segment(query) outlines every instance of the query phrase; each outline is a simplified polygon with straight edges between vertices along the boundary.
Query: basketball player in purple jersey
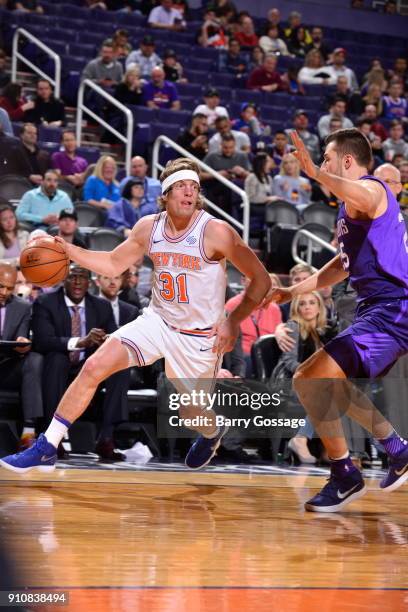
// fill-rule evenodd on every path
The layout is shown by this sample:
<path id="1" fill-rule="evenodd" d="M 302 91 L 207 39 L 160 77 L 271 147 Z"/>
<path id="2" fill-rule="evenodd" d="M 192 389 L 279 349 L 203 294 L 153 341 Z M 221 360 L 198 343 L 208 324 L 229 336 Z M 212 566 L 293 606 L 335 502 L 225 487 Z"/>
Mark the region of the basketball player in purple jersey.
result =
<path id="1" fill-rule="evenodd" d="M 392 491 L 408 479 L 408 445 L 368 400 L 345 379 L 372 378 L 384 375 L 400 356 L 408 352 L 408 241 L 405 224 L 396 199 L 385 182 L 367 174 L 373 158 L 369 141 L 357 129 L 344 129 L 327 136 L 323 163 L 320 168 L 315 165 L 303 143 L 295 131 L 291 137 L 297 150 L 295 154 L 306 174 L 323 185 L 343 201 L 338 214 L 337 233 L 340 253 L 315 274 L 295 286 L 272 290 L 265 301 L 289 302 L 295 296 L 338 283 L 348 277 L 357 293 L 358 306 L 353 324 L 300 365 L 294 376 L 294 388 L 320 436 L 331 460 L 331 471 L 329 480 L 322 490 L 305 504 L 307 511 L 336 512 L 366 493 L 366 488 L 361 473 L 351 462 L 339 415 L 346 413 L 368 430 L 382 443 L 388 455 L 389 465 L 388 473 L 379 485 L 382 489 Z"/>

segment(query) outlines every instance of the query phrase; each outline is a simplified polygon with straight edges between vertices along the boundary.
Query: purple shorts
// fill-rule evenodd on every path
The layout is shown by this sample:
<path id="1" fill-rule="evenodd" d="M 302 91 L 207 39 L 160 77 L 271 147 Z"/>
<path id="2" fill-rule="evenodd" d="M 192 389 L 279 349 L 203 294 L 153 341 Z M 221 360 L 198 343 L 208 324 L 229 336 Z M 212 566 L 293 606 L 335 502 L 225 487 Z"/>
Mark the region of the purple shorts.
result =
<path id="1" fill-rule="evenodd" d="M 358 306 L 355 319 L 352 325 L 326 344 L 323 349 L 334 359 L 344 372 L 347 378 L 375 378 L 386 374 L 394 364 L 397 359 L 408 352 L 408 299 L 399 299 L 390 301 L 385 301 L 368 304 L 364 302 Z"/>

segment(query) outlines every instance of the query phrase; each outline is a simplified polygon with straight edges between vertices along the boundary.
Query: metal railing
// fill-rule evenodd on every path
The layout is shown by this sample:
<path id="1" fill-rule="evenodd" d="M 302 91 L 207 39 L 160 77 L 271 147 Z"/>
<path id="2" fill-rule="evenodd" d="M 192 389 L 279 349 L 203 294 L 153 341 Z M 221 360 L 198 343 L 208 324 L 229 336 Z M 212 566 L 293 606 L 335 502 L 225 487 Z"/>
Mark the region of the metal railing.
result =
<path id="1" fill-rule="evenodd" d="M 338 253 L 337 249 L 332 245 L 326 241 L 307 230 L 303 229 L 299 229 L 296 233 L 293 239 L 292 244 L 292 256 L 296 263 L 306 263 L 311 265 L 313 254 L 313 243 L 317 244 L 322 247 L 329 251 L 335 255 Z M 302 237 L 308 238 L 306 256 L 306 260 L 301 258 L 298 254 L 298 246 L 299 242 Z"/>
<path id="2" fill-rule="evenodd" d="M 81 82 L 78 93 L 76 127 L 76 137 L 79 147 L 81 143 L 83 115 L 84 112 L 90 116 L 107 130 L 113 134 L 126 145 L 126 171 L 129 176 L 130 171 L 132 152 L 134 124 L 134 119 L 131 110 L 121 103 L 99 86 L 89 79 L 86 79 Z M 127 122 L 126 137 L 114 128 L 84 104 L 84 97 L 86 86 L 101 96 L 111 104 L 124 113 Z"/>
<path id="3" fill-rule="evenodd" d="M 43 78 L 49 81 L 54 87 L 54 94 L 56 98 L 60 98 L 61 88 L 61 59 L 59 55 L 24 28 L 18 28 L 14 34 L 12 44 L 12 68 L 11 72 L 12 76 L 12 81 L 16 83 L 17 71 L 17 64 L 19 60 L 27 65 L 35 72 Z M 55 73 L 53 78 L 48 75 L 19 52 L 18 45 L 20 37 L 26 38 L 37 46 L 55 61 Z"/>
<path id="4" fill-rule="evenodd" d="M 204 201 L 209 207 L 215 211 L 232 225 L 242 232 L 243 240 L 248 244 L 249 238 L 250 204 L 246 192 L 224 177 L 212 168 L 194 156 L 182 147 L 166 136 L 162 135 L 157 138 L 153 146 L 152 161 L 152 174 L 154 178 L 158 178 L 158 174 L 159 170 L 163 170 L 163 166 L 159 162 L 159 153 L 161 143 L 167 144 L 183 156 L 188 158 L 197 163 L 201 170 L 208 173 L 225 186 L 235 192 L 242 199 L 243 219 L 242 223 L 227 213 L 208 198 L 204 197 Z"/>

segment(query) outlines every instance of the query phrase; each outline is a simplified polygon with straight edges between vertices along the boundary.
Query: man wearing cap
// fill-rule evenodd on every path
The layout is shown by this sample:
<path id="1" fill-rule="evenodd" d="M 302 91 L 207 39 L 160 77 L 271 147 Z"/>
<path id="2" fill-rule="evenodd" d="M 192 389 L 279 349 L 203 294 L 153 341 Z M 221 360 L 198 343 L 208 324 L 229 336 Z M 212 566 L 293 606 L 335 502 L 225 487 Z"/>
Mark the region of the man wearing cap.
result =
<path id="1" fill-rule="evenodd" d="M 293 119 L 293 129 L 295 129 L 307 148 L 314 162 L 318 163 L 320 159 L 321 155 L 320 145 L 318 136 L 312 133 L 308 130 L 309 122 L 307 111 L 298 108 L 295 113 Z M 291 129 L 284 130 L 289 137 Z"/>
<path id="2" fill-rule="evenodd" d="M 218 90 L 214 88 L 209 88 L 206 92 L 204 96 L 204 104 L 201 104 L 196 107 L 192 115 L 195 115 L 199 113 L 204 114 L 207 118 L 209 128 L 213 128 L 217 117 L 223 116 L 229 118 L 228 110 L 223 106 L 219 106 L 220 98 Z"/>
<path id="3" fill-rule="evenodd" d="M 73 209 L 73 204 L 67 193 L 58 188 L 58 173 L 54 170 L 48 170 L 45 174 L 40 186 L 26 192 L 23 196 L 16 210 L 16 215 L 19 221 L 31 223 L 36 228 L 43 229 L 58 222 L 58 215 L 62 209 Z"/>
<path id="4" fill-rule="evenodd" d="M 175 83 L 176 82 L 187 82 L 188 79 L 182 78 L 183 73 L 183 69 L 180 63 L 177 59 L 177 56 L 174 50 L 168 48 L 163 55 L 163 69 L 165 73 L 165 80 Z"/>
<path id="5" fill-rule="evenodd" d="M 348 88 L 352 91 L 358 90 L 358 82 L 355 74 L 352 69 L 345 66 L 346 54 L 346 49 L 338 47 L 333 51 L 332 58 L 332 65 L 325 67 L 325 71 L 330 75 L 330 79 L 331 83 L 336 84 L 339 76 L 346 76 L 348 83 Z"/>
<path id="6" fill-rule="evenodd" d="M 186 24 L 180 11 L 172 7 L 172 0 L 161 0 L 161 5 L 154 8 L 151 11 L 148 18 L 148 24 L 150 27 L 167 30 L 176 31 L 184 30 L 186 28 Z"/>
<path id="7" fill-rule="evenodd" d="M 155 43 L 153 38 L 149 34 L 140 41 L 140 48 L 130 53 L 126 60 L 126 70 L 133 64 L 137 64 L 140 70 L 140 76 L 144 79 L 148 79 L 153 68 L 161 64 L 161 59 L 155 51 Z"/>
<path id="8" fill-rule="evenodd" d="M 88 248 L 84 238 L 78 229 L 78 217 L 75 209 L 64 209 L 59 213 L 58 222 L 58 236 L 59 236 L 69 243 L 82 248 Z"/>
<path id="9" fill-rule="evenodd" d="M 154 67 L 151 73 L 151 81 L 147 83 L 143 86 L 143 98 L 145 103 L 148 108 L 157 109 L 164 108 L 162 109 L 180 110 L 180 102 L 175 84 L 165 80 L 165 75 L 164 70 L 160 67 Z"/>

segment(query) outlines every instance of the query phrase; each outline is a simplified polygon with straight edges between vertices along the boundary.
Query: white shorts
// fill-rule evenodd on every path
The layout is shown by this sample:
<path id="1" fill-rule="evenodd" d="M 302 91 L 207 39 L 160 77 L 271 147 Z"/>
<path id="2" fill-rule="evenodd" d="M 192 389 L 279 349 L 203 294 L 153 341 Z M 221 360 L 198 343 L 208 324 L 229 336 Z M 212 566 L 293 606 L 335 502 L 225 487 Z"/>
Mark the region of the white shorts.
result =
<path id="1" fill-rule="evenodd" d="M 147 366 L 160 359 L 165 358 L 165 374 L 172 382 L 176 379 L 183 379 L 182 388 L 191 387 L 191 382 L 187 385 L 187 381 L 195 381 L 199 379 L 205 379 L 209 382 L 215 378 L 221 365 L 222 355 L 211 352 L 215 341 L 215 337 L 192 336 L 171 329 L 158 314 L 149 307 L 144 309 L 143 314 L 136 319 L 117 330 L 111 336 L 119 339 L 128 349 L 134 360 L 128 366 Z"/>

